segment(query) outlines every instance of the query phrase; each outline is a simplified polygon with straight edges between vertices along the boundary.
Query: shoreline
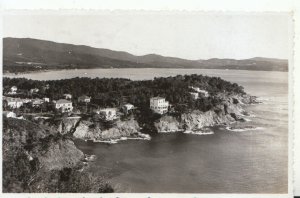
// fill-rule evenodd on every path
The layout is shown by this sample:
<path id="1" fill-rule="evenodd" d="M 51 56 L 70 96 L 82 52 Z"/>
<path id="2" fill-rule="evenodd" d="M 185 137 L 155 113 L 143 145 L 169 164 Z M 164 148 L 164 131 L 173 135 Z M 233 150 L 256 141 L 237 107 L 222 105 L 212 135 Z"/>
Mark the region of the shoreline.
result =
<path id="1" fill-rule="evenodd" d="M 207 68 L 183 68 L 185 67 L 177 68 L 173 68 L 165 67 L 167 68 L 159 67 L 161 68 L 151 67 L 140 68 L 132 67 L 127 67 L 125 68 L 90 68 L 66 69 L 53 69 L 37 70 L 25 72 L 8 72 L 4 71 L 3 73 L 3 77 L 18 77 L 18 75 L 24 75 L 40 73 L 44 73 L 58 71 L 83 70 L 93 70 L 97 69 L 110 70 L 115 69 L 119 70 L 126 69 L 164 69 L 162 70 L 169 69 L 179 69 L 177 70 L 184 69 L 205 70 L 216 70 L 235 71 L 240 71 L 257 72 L 259 71 L 264 72 L 276 72 L 287 73 L 290 71 L 271 70 L 257 70 L 239 69 L 225 69 Z"/>
<path id="2" fill-rule="evenodd" d="M 121 142 L 119 141 L 135 140 L 149 140 L 149 141 L 151 140 L 151 136 L 147 134 L 143 134 L 141 133 L 140 132 L 139 137 L 123 137 L 107 140 L 98 140 L 94 138 L 90 139 L 86 139 L 83 141 L 87 142 L 100 143 L 111 144 L 115 144 Z"/>

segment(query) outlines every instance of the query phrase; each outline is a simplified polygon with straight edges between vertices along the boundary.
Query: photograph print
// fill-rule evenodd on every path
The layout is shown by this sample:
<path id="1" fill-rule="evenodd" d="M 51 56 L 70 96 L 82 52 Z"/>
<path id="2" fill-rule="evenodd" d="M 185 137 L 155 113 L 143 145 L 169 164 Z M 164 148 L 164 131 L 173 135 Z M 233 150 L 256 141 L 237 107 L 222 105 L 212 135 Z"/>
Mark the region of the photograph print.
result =
<path id="1" fill-rule="evenodd" d="M 26 11 L 3 15 L 2 142 L 2 193 L 177 193 L 218 194 L 222 193 L 247 194 L 287 194 L 289 187 L 289 118 L 288 97 L 291 45 L 292 19 L 290 13 L 282 13 L 155 11 L 82 11 L 78 12 L 44 11 Z"/>

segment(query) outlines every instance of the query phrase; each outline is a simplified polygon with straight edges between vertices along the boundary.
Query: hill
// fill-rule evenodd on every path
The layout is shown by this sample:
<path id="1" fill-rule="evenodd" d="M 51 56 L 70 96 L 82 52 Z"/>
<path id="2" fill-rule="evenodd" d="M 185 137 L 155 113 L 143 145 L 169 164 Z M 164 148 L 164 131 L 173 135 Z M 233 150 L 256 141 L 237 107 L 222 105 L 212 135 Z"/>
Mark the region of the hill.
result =
<path id="1" fill-rule="evenodd" d="M 261 58 L 260 57 L 242 60 L 228 59 L 217 59 L 217 58 L 205 60 L 189 60 L 172 57 L 167 57 L 155 54 L 150 54 L 142 56 L 136 56 L 126 52 L 109 50 L 110 49 L 97 48 L 81 45 L 75 45 L 28 38 L 3 38 L 3 58 L 4 72 L 22 72 L 47 69 L 54 69 L 105 68 L 188 68 L 211 69 L 232 69 L 253 70 L 276 71 L 288 71 L 288 61 L 280 59 Z"/>

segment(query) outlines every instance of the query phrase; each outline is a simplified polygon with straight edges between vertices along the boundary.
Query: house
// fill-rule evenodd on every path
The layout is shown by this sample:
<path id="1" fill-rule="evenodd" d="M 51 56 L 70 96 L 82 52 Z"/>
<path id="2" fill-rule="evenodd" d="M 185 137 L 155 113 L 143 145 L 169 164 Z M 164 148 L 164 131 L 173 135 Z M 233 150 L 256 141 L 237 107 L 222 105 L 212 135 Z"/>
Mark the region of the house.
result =
<path id="1" fill-rule="evenodd" d="M 189 88 L 193 89 L 195 92 L 199 93 L 205 97 L 208 97 L 209 95 L 209 94 L 206 90 L 202 90 L 198 87 L 189 86 Z"/>
<path id="2" fill-rule="evenodd" d="M 44 97 L 43 100 L 45 102 L 50 102 L 50 99 L 46 97 Z"/>
<path id="3" fill-rule="evenodd" d="M 117 118 L 117 113 L 116 115 L 117 109 L 115 108 L 103 108 L 105 109 L 101 109 L 98 111 L 96 112 L 99 114 L 106 120 L 113 120 Z"/>
<path id="4" fill-rule="evenodd" d="M 7 118 L 16 118 L 16 114 L 14 112 L 8 111 L 3 111 L 3 116 Z"/>
<path id="5" fill-rule="evenodd" d="M 11 107 L 12 108 L 19 108 L 23 105 L 23 101 L 19 98 L 16 98 L 8 97 L 4 100 L 7 102 L 7 106 Z"/>
<path id="6" fill-rule="evenodd" d="M 63 94 L 64 98 L 67 99 L 72 99 L 72 95 L 70 94 Z"/>
<path id="7" fill-rule="evenodd" d="M 194 100 L 195 98 L 195 100 L 199 98 L 199 93 L 195 92 L 190 92 L 191 95 Z"/>
<path id="8" fill-rule="evenodd" d="M 61 99 L 57 101 L 56 100 L 54 104 L 56 109 L 60 110 L 62 112 L 71 112 L 73 109 L 72 102 L 65 99 Z"/>
<path id="9" fill-rule="evenodd" d="M 32 94 L 33 93 L 38 93 L 39 91 L 39 89 L 37 88 L 32 88 L 34 89 L 30 89 L 30 93 Z"/>
<path id="10" fill-rule="evenodd" d="M 131 111 L 135 108 L 134 105 L 133 105 L 129 103 L 125 104 L 122 108 L 123 112 L 127 113 Z"/>
<path id="11" fill-rule="evenodd" d="M 168 112 L 169 102 L 164 99 L 166 98 L 158 97 L 153 97 L 151 98 L 150 99 L 150 109 L 154 112 L 159 114 L 163 114 Z"/>
<path id="12" fill-rule="evenodd" d="M 44 103 L 44 100 L 37 98 L 32 100 L 32 105 L 33 107 L 38 106 L 39 106 Z"/>
<path id="13" fill-rule="evenodd" d="M 91 97 L 89 97 L 85 95 L 78 97 L 78 102 L 81 103 L 79 102 L 85 103 L 89 103 L 91 101 Z"/>
<path id="14" fill-rule="evenodd" d="M 7 93 L 11 95 L 17 94 L 17 87 L 16 86 L 13 86 L 10 88 L 10 92 Z"/>
<path id="15" fill-rule="evenodd" d="M 17 92 L 17 87 L 16 86 L 12 86 L 11 88 L 11 92 Z"/>
<path id="16" fill-rule="evenodd" d="M 24 98 L 25 99 L 21 99 L 24 104 L 27 103 L 33 102 L 32 101 L 32 99 Z"/>

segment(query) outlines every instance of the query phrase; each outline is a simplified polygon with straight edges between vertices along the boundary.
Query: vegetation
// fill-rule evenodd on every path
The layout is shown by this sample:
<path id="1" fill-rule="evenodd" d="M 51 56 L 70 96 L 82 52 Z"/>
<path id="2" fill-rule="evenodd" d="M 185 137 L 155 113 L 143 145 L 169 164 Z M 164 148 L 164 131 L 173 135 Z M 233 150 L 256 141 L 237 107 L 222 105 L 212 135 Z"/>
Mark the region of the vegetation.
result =
<path id="1" fill-rule="evenodd" d="M 14 119 L 8 119 L 4 118 L 3 123 L 3 192 L 35 192 L 39 193 L 56 192 L 91 192 L 95 193 L 102 192 L 113 192 L 113 188 L 106 182 L 104 177 L 96 175 L 85 166 L 81 160 L 82 152 L 77 149 L 71 141 L 68 136 L 59 133 L 44 125 L 34 123 L 29 121 Z"/>
<path id="2" fill-rule="evenodd" d="M 220 102 L 216 94 L 224 92 L 234 94 L 244 94 L 243 88 L 235 83 L 231 83 L 218 77 L 211 77 L 193 74 L 195 75 L 179 75 L 174 77 L 160 78 L 155 78 L 154 80 L 132 81 L 128 79 L 112 78 L 93 79 L 89 78 L 78 78 L 50 81 L 40 81 L 30 80 L 23 78 L 3 78 L 4 92 L 8 92 L 11 86 L 16 86 L 22 90 L 29 90 L 32 88 L 37 88 L 41 91 L 33 97 L 48 97 L 55 100 L 62 98 L 63 94 L 68 93 L 72 94 L 73 98 L 77 99 L 80 95 L 87 95 L 92 97 L 92 104 L 101 107 L 119 107 L 126 103 L 131 103 L 142 110 L 149 109 L 149 100 L 151 97 L 158 96 L 165 97 L 173 107 L 175 111 L 180 112 L 186 111 L 190 109 L 198 109 L 202 111 L 210 110 Z M 191 96 L 189 86 L 194 86 L 209 91 L 210 97 L 200 96 L 200 100 L 194 100 Z M 46 85 L 50 87 L 46 89 Z M 29 93 L 27 96 L 31 96 Z"/>

